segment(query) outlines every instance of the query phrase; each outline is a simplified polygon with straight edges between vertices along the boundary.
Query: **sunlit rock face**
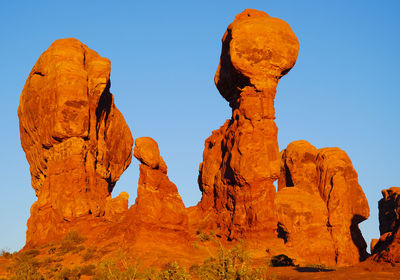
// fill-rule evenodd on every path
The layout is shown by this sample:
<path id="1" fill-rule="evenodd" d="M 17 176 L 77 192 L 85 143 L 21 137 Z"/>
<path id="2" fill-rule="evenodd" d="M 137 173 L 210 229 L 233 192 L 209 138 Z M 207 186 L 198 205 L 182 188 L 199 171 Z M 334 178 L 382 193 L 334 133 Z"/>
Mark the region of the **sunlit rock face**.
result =
<path id="1" fill-rule="evenodd" d="M 111 193 L 116 182 L 131 162 L 133 140 L 129 129 L 122 115 L 115 106 L 113 96 L 110 92 L 110 62 L 75 39 L 57 40 L 42 54 L 30 73 L 22 93 L 18 113 L 20 122 L 21 142 L 30 166 L 32 185 L 38 198 L 31 208 L 31 216 L 28 221 L 27 248 L 59 240 L 70 230 L 77 230 L 87 238 L 86 242 L 110 251 L 121 247 L 133 256 L 140 256 L 148 266 L 178 260 L 188 265 L 198 264 L 209 256 L 215 240 L 222 241 L 218 245 L 230 246 L 243 239 L 260 261 L 283 252 L 302 264 L 352 265 L 366 258 L 366 245 L 358 227 L 359 223 L 369 217 L 368 203 L 358 182 L 357 175 L 347 154 L 338 148 L 317 149 L 306 141 L 295 141 L 280 153 L 277 140 L 277 128 L 275 122 L 274 100 L 278 82 L 295 64 L 299 48 L 298 40 L 287 23 L 258 10 L 246 10 L 235 17 L 223 37 L 221 57 L 215 77 L 215 84 L 232 109 L 232 117 L 206 140 L 198 180 L 203 199 L 195 207 L 185 208 L 176 186 L 168 177 L 166 164 L 161 156 L 157 142 L 148 136 L 136 139 L 133 154 L 140 163 L 140 173 L 135 204 L 128 208 L 128 194 L 124 192 L 112 199 Z M 382 241 L 376 242 L 374 251 L 381 260 L 394 260 L 398 247 L 382 247 L 383 241 L 398 245 L 398 201 L 397 191 L 389 189 L 380 204 Z M 193 244 L 206 235 L 202 249 L 193 254 Z M 278 193 L 272 183 L 278 179 Z"/>
<path id="2" fill-rule="evenodd" d="M 110 61 L 102 57 L 76 39 L 62 39 L 54 42 L 39 58 L 28 77 L 21 95 L 18 111 L 21 139 L 21 143 L 30 166 L 32 186 L 38 199 L 31 208 L 31 216 L 28 221 L 27 244 L 31 246 L 49 241 L 63 234 L 63 223 L 67 223 L 75 218 L 87 215 L 100 216 L 104 215 L 107 199 L 110 195 L 116 182 L 131 162 L 133 140 L 130 130 L 121 114 L 115 105 L 113 96 L 110 92 Z"/>
<path id="3" fill-rule="evenodd" d="M 173 228 L 176 230 L 187 230 L 188 224 L 188 220 L 185 207 L 176 187 L 169 179 L 167 175 L 167 166 L 160 154 L 157 142 L 149 137 L 142 137 L 135 139 L 134 156 L 141 162 L 140 167 L 139 185 L 138 186 L 137 197 L 133 208 L 132 219 L 137 223 L 143 224 L 149 227 L 156 226 L 160 228 Z"/>
<path id="4" fill-rule="evenodd" d="M 373 241 L 373 246 L 370 247 L 373 254 L 372 259 L 379 262 L 400 263 L 400 230 L 399 232 L 400 224 L 400 187 L 392 187 L 388 189 L 382 190 L 382 194 L 383 198 L 379 201 L 379 218 L 380 228 L 379 226 L 381 237 L 377 240 Z"/>
<path id="5" fill-rule="evenodd" d="M 275 122 L 274 100 L 279 79 L 294 66 L 297 58 L 299 46 L 298 40 L 288 24 L 282 20 L 271 17 L 260 11 L 248 9 L 237 15 L 235 19 L 228 27 L 222 39 L 222 49 L 220 61 L 215 77 L 215 83 L 220 93 L 229 103 L 232 109 L 232 117 L 206 140 L 203 155 L 203 161 L 200 165 L 199 184 L 202 195 L 202 199 L 193 215 L 202 220 L 201 227 L 218 229 L 220 235 L 232 240 L 251 234 L 274 234 L 277 224 L 274 207 L 275 188 L 272 183 L 279 177 L 280 164 L 277 130 Z"/>
<path id="6" fill-rule="evenodd" d="M 139 167 L 140 171 L 137 193 L 135 204 L 130 207 L 122 224 L 123 230 L 124 242 L 128 243 L 132 251 L 141 255 L 146 260 L 155 263 L 155 257 L 166 261 L 170 261 L 174 258 L 185 259 L 186 262 L 191 262 L 193 257 L 193 243 L 195 240 L 190 237 L 188 225 L 188 218 L 187 211 L 175 185 L 168 177 L 167 172 L 167 166 L 160 154 L 159 148 L 157 142 L 153 139 L 149 137 L 142 137 L 135 139 L 134 156 L 140 163 Z"/>
<path id="7" fill-rule="evenodd" d="M 310 262 L 330 264 L 347 265 L 355 264 L 363 260 L 367 257 L 365 241 L 357 225 L 369 217 L 369 209 L 368 202 L 358 182 L 358 176 L 347 154 L 339 148 L 327 148 L 317 149 L 305 140 L 292 142 L 281 154 L 281 170 L 275 202 L 281 237 L 285 239 L 287 245 L 294 248 L 301 257 Z"/>

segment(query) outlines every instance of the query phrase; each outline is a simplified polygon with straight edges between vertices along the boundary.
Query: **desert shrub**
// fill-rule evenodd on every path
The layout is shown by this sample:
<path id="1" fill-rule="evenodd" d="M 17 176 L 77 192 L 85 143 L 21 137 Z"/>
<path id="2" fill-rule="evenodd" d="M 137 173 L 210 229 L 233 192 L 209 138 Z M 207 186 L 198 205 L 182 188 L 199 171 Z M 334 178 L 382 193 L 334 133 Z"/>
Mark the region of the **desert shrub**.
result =
<path id="1" fill-rule="evenodd" d="M 95 275 L 95 269 L 96 269 L 95 265 L 91 264 L 92 265 L 79 266 L 68 268 L 56 269 L 54 277 L 55 280 L 66 280 L 64 279 L 71 280 L 78 280 L 80 279 L 82 275 L 91 276 Z"/>
<path id="2" fill-rule="evenodd" d="M 279 254 L 281 255 L 276 255 L 271 258 L 269 264 L 270 266 L 275 267 L 291 266 L 295 266 L 293 261 L 294 260 L 283 254 Z"/>
<path id="3" fill-rule="evenodd" d="M 75 268 L 64 268 L 56 274 L 55 275 L 54 279 L 57 280 L 79 280 L 81 276 L 81 275 L 80 271 L 78 267 L 73 267 Z"/>
<path id="4" fill-rule="evenodd" d="M 43 280 L 44 278 L 42 274 L 38 271 L 39 266 L 39 262 L 34 258 L 39 254 L 39 250 L 29 250 L 16 254 L 13 259 L 13 263 L 10 269 L 11 275 L 11 280 Z"/>
<path id="5" fill-rule="evenodd" d="M 55 253 L 57 248 L 56 247 L 52 247 L 48 249 L 48 254 L 54 254 Z"/>
<path id="6" fill-rule="evenodd" d="M 128 267 L 119 267 L 114 261 L 110 260 L 106 260 L 102 262 L 101 262 L 99 266 L 97 268 L 96 274 L 95 274 L 93 279 L 96 280 L 126 280 L 137 279 L 137 274 L 138 272 L 136 268 L 132 265 L 128 265 Z"/>
<path id="7" fill-rule="evenodd" d="M 33 258 L 39 255 L 40 253 L 40 251 L 36 249 L 29 249 L 31 250 L 24 251 L 19 253 L 20 256 L 23 256 L 27 258 Z"/>
<path id="8" fill-rule="evenodd" d="M 2 249 L 0 252 L 0 256 L 5 258 L 7 259 L 9 259 L 14 255 L 11 253 L 6 249 Z"/>
<path id="9" fill-rule="evenodd" d="M 212 230 L 208 232 L 203 231 L 201 228 L 198 228 L 196 231 L 196 233 L 197 237 L 200 242 L 205 242 L 210 241 L 215 242 L 215 234 Z"/>
<path id="10" fill-rule="evenodd" d="M 97 249 L 93 247 L 91 247 L 87 249 L 82 255 L 82 257 L 85 262 L 90 260 L 96 257 L 97 253 Z"/>
<path id="11" fill-rule="evenodd" d="M 84 242 L 87 239 L 84 237 L 75 230 L 71 230 L 73 231 L 69 231 L 65 236 L 62 241 L 64 243 L 80 244 Z"/>
<path id="12" fill-rule="evenodd" d="M 96 268 L 95 265 L 91 264 L 90 265 L 86 265 L 81 267 L 80 270 L 80 274 L 83 275 L 91 276 L 95 275 Z"/>
<path id="13" fill-rule="evenodd" d="M 119 251 L 112 259 L 107 259 L 101 262 L 96 269 L 96 272 L 92 280 L 127 280 L 138 279 L 139 271 L 140 266 L 137 261 L 130 258 L 123 252 Z"/>
<path id="14" fill-rule="evenodd" d="M 212 257 L 204 261 L 203 265 L 191 268 L 192 273 L 197 274 L 201 280 L 204 279 L 215 279 L 238 280 L 250 280 L 265 279 L 265 271 L 262 269 L 253 269 L 251 266 L 251 258 L 245 250 L 243 242 L 240 247 L 236 246 L 232 249 L 226 250 L 221 244 L 218 253 L 216 257 Z"/>
<path id="15" fill-rule="evenodd" d="M 198 234 L 198 237 L 201 242 L 205 242 L 210 240 L 211 238 L 209 234 L 202 232 Z"/>
<path id="16" fill-rule="evenodd" d="M 82 243 L 86 240 L 83 236 L 78 233 L 78 232 L 74 230 L 69 232 L 68 232 L 62 240 L 59 249 L 59 254 L 62 255 L 68 253 L 77 253 L 81 251 L 85 248 L 83 245 L 79 245 Z"/>
<path id="17" fill-rule="evenodd" d="M 191 279 L 191 277 L 189 273 L 183 268 L 179 266 L 179 264 L 175 261 L 176 262 L 169 263 L 164 266 L 163 270 L 160 271 L 155 273 L 151 274 L 151 277 L 147 276 L 146 278 L 150 280 L 187 280 Z"/>
<path id="18" fill-rule="evenodd" d="M 331 271 L 335 270 L 335 268 L 327 266 L 323 264 L 307 264 L 303 267 L 307 268 L 311 268 L 315 270 L 313 271 L 320 271 L 318 272 L 325 271 Z"/>

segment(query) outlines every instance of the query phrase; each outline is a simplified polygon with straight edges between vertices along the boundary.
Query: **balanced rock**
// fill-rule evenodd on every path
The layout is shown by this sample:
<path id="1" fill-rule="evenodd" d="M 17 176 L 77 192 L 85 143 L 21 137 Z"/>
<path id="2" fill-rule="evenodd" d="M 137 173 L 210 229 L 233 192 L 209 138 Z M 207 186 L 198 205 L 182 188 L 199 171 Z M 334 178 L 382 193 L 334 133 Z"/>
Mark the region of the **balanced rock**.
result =
<path id="1" fill-rule="evenodd" d="M 373 255 L 371 259 L 379 262 L 400 263 L 400 230 L 399 232 L 400 224 L 400 187 L 392 187 L 382 191 L 383 198 L 379 202 L 379 214 L 380 232 L 381 236 L 378 241 L 374 241 L 374 246 L 371 250 Z"/>
<path id="2" fill-rule="evenodd" d="M 222 49 L 220 61 L 215 77 L 215 83 L 220 93 L 229 103 L 232 108 L 232 117 L 206 140 L 203 155 L 203 161 L 200 165 L 199 184 L 203 199 L 192 212 L 201 220 L 198 227 L 218 229 L 220 235 L 230 240 L 240 238 L 247 233 L 265 233 L 274 234 L 276 223 L 274 204 L 275 188 L 273 183 L 279 176 L 280 159 L 277 138 L 277 127 L 275 123 L 274 99 L 278 82 L 294 65 L 297 58 L 299 46 L 298 40 L 288 24 L 282 20 L 271 17 L 263 12 L 249 9 L 239 14 L 229 26 L 222 39 Z"/>
<path id="3" fill-rule="evenodd" d="M 28 77 L 21 95 L 18 111 L 21 139 L 21 143 L 30 166 L 32 186 L 38 199 L 31 208 L 31 216 L 28 221 L 27 245 L 31 246 L 45 243 L 64 234 L 62 224 L 70 222 L 75 218 L 87 215 L 98 216 L 104 215 L 107 199 L 110 195 L 116 182 L 131 162 L 133 140 L 130 130 L 121 114 L 115 105 L 113 96 L 110 92 L 110 61 L 102 57 L 76 39 L 62 39 L 54 42 L 39 58 Z"/>
<path id="4" fill-rule="evenodd" d="M 358 176 L 347 154 L 339 148 L 324 148 L 318 150 L 305 140 L 292 142 L 282 153 L 281 170 L 275 202 L 277 213 L 280 233 L 288 244 L 293 247 L 300 257 L 307 262 L 328 264 L 349 265 L 355 264 L 363 260 L 367 257 L 365 241 L 357 225 L 369 217 L 369 207 L 365 196 L 358 182 Z"/>

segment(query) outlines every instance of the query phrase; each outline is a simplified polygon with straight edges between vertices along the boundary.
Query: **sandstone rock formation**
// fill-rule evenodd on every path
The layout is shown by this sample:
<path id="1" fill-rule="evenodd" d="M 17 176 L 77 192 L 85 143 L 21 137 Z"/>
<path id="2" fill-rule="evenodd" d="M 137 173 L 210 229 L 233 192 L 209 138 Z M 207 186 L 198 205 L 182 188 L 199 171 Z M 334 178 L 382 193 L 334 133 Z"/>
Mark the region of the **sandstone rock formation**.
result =
<path id="1" fill-rule="evenodd" d="M 113 198 L 110 196 L 106 198 L 105 213 L 104 215 L 107 220 L 116 221 L 120 220 L 123 218 L 123 214 L 128 210 L 129 194 L 125 192 L 121 192 L 117 197 Z"/>
<path id="2" fill-rule="evenodd" d="M 167 167 L 163 159 L 160 154 L 157 142 L 149 137 L 136 138 L 134 150 L 134 156 L 141 162 L 140 167 L 140 175 L 136 201 L 132 211 L 132 217 L 136 223 L 145 224 L 156 227 L 169 228 L 176 230 L 187 230 L 188 220 L 185 207 L 176 187 L 169 179 L 167 175 Z"/>
<path id="3" fill-rule="evenodd" d="M 381 237 L 375 243 L 373 247 L 371 245 L 371 250 L 373 254 L 372 259 L 379 262 L 400 263 L 400 233 L 399 229 L 400 225 L 400 187 L 392 187 L 382 191 L 383 198 L 379 202 L 379 215 L 380 231 Z"/>
<path id="4" fill-rule="evenodd" d="M 366 245 L 358 227 L 359 223 L 369 217 L 368 203 L 357 181 L 357 174 L 345 152 L 337 148 L 317 149 L 306 141 L 295 141 L 279 154 L 274 106 L 276 88 L 281 77 L 290 71 L 297 59 L 299 44 L 295 35 L 287 23 L 257 10 L 246 10 L 237 16 L 224 34 L 220 61 L 215 77 L 215 84 L 232 109 L 232 117 L 206 140 L 198 181 L 203 197 L 197 206 L 186 209 L 176 187 L 167 177 L 167 167 L 160 153 L 157 142 L 147 136 L 136 139 L 133 155 L 140 161 L 140 176 L 135 204 L 128 209 L 128 194 L 124 192 L 114 198 L 110 198 L 114 185 L 131 161 L 133 140 L 129 129 L 122 115 L 115 106 L 110 89 L 110 62 L 75 39 L 57 40 L 39 59 L 31 71 L 22 93 L 18 111 L 22 145 L 30 166 L 33 187 L 38 198 L 31 209 L 31 216 L 28 222 L 27 247 L 41 245 L 61 238 L 69 229 L 85 232 L 86 243 L 113 250 L 117 245 L 150 265 L 170 262 L 179 258 L 190 265 L 207 257 L 214 245 L 206 245 L 193 256 L 193 243 L 199 230 L 213 231 L 212 237 L 221 237 L 222 243 L 242 239 L 250 245 L 260 260 L 265 261 L 267 254 L 293 253 L 298 262 L 348 265 L 357 263 L 366 258 Z M 397 196 L 388 191 L 382 203 L 382 211 L 381 231 L 384 235 L 374 248 L 393 248 L 380 246 L 398 233 Z M 278 179 L 278 193 L 272 182 Z"/>
<path id="5" fill-rule="evenodd" d="M 293 141 L 282 153 L 281 170 L 275 202 L 279 224 L 280 236 L 286 240 L 288 246 L 293 247 L 301 257 L 310 262 L 319 263 L 345 265 L 351 265 L 363 260 L 367 257 L 366 244 L 357 225 L 369 217 L 369 207 L 365 196 L 358 182 L 357 175 L 347 154 L 339 148 L 329 148 L 317 149 L 306 141 Z"/>
<path id="6" fill-rule="evenodd" d="M 27 246 L 42 244 L 65 234 L 63 224 L 68 223 L 74 219 L 85 215 L 100 216 L 104 215 L 107 201 L 117 180 L 130 163 L 131 159 L 133 141 L 130 130 L 121 114 L 114 104 L 113 96 L 110 92 L 110 61 L 98 55 L 97 53 L 75 39 L 62 39 L 54 42 L 39 58 L 28 77 L 21 96 L 18 111 L 22 146 L 26 154 L 30 167 L 32 185 L 38 198 L 31 208 L 31 216 L 28 221 Z"/>
<path id="7" fill-rule="evenodd" d="M 181 258 L 181 256 L 187 254 L 185 258 L 191 254 L 193 250 L 192 244 L 193 240 L 190 239 L 188 227 L 188 217 L 186 209 L 175 184 L 170 181 L 167 175 L 167 167 L 163 159 L 160 154 L 157 142 L 149 137 L 141 137 L 136 139 L 134 150 L 134 156 L 141 162 L 138 189 L 135 204 L 131 206 L 122 224 L 126 227 L 124 235 L 124 241 L 130 244 L 131 251 L 139 255 L 142 260 L 152 265 L 156 265 L 169 262 L 174 258 Z M 184 260 L 184 262 L 190 262 L 190 260 Z"/>
<path id="8" fill-rule="evenodd" d="M 260 11 L 248 9 L 236 16 L 235 20 L 229 25 L 222 39 L 222 49 L 220 61 L 215 77 L 215 83 L 220 93 L 229 103 L 232 108 L 232 118 L 216 131 L 206 140 L 203 161 L 200 166 L 199 185 L 202 192 L 202 199 L 198 206 L 204 215 L 202 227 L 219 229 L 219 234 L 231 240 L 242 237 L 245 233 L 258 232 L 273 234 L 276 227 L 276 221 L 273 201 L 275 193 L 273 182 L 279 177 L 279 149 L 277 141 L 277 128 L 275 122 L 274 100 L 279 79 L 294 66 L 297 58 L 299 46 L 298 40 L 288 24 L 282 20 L 271 17 Z"/>

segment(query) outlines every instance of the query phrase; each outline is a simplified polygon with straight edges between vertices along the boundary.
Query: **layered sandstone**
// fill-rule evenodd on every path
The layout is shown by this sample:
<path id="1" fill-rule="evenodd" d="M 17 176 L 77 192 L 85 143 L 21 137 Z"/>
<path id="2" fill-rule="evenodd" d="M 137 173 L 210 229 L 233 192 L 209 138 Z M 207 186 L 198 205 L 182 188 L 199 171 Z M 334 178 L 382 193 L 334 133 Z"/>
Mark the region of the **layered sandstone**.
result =
<path id="1" fill-rule="evenodd" d="M 87 215 L 101 216 L 105 213 L 107 201 L 117 180 L 131 162 L 133 140 L 130 130 L 121 114 L 115 105 L 113 96 L 110 92 L 110 61 L 102 57 L 76 39 L 62 39 L 54 42 L 39 58 L 28 77 L 21 95 L 18 111 L 21 139 L 21 143 L 30 166 L 32 186 L 38 199 L 31 208 L 31 216 L 28 221 L 27 245 L 31 246 L 47 242 L 64 234 L 64 226 L 75 218 Z"/>
<path id="2" fill-rule="evenodd" d="M 288 247 L 293 247 L 300 257 L 310 262 L 319 263 L 345 265 L 351 265 L 363 260 L 367 257 L 366 244 L 357 225 L 369 217 L 369 205 L 358 181 L 358 176 L 347 154 L 339 148 L 329 148 L 317 149 L 306 141 L 294 141 L 282 153 L 281 170 L 275 202 L 279 224 L 280 236 L 286 240 Z"/>
<path id="3" fill-rule="evenodd" d="M 219 234 L 230 240 L 240 238 L 247 233 L 275 234 L 276 224 L 274 205 L 275 188 L 272 183 L 278 178 L 280 165 L 277 129 L 275 122 L 274 100 L 279 79 L 294 66 L 297 58 L 299 46 L 298 40 L 288 24 L 282 20 L 271 17 L 260 11 L 248 9 L 237 15 L 235 19 L 228 27 L 222 39 L 222 49 L 220 61 L 215 77 L 215 83 L 220 93 L 229 103 L 232 109 L 232 117 L 206 140 L 203 155 L 203 161 L 200 165 L 199 184 L 203 197 L 196 210 L 198 214 L 191 214 L 201 220 L 199 227 L 219 230 Z"/>
<path id="4" fill-rule="evenodd" d="M 383 198 L 379 202 L 379 221 L 380 225 L 379 227 L 381 236 L 379 240 L 373 241 L 374 246 L 371 246 L 371 250 L 373 254 L 372 259 L 379 262 L 400 263 L 400 233 L 399 229 L 400 225 L 400 187 L 392 187 L 382 191 Z"/>

